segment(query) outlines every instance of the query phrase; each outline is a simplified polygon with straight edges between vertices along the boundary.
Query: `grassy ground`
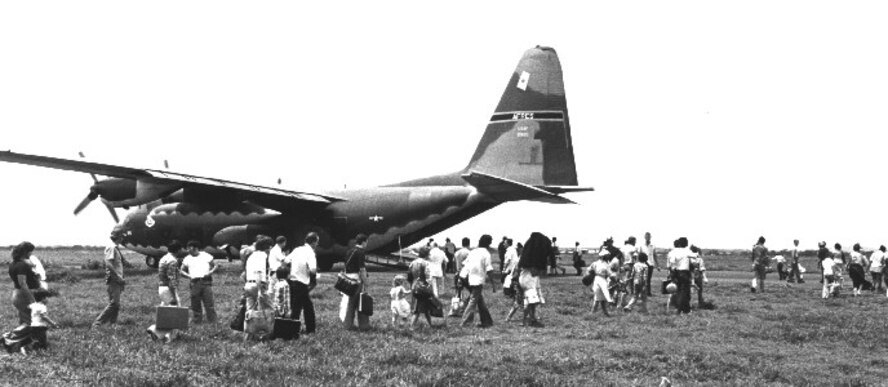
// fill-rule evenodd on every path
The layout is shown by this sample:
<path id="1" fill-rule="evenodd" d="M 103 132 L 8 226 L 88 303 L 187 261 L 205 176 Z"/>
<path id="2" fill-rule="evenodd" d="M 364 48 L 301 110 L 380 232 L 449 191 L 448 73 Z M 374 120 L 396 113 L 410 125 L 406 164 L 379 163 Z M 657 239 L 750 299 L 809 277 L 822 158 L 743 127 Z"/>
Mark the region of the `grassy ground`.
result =
<path id="1" fill-rule="evenodd" d="M 120 325 L 90 331 L 88 326 L 107 301 L 100 271 L 70 268 L 101 257 L 101 252 L 37 251 L 38 256 L 49 262 L 52 285 L 62 296 L 50 299 L 49 310 L 62 327 L 49 333 L 52 349 L 34 356 L 0 356 L 0 374 L 5 382 L 20 385 L 67 384 L 140 385 L 331 385 L 656 385 L 663 375 L 679 385 L 882 385 L 888 376 L 888 328 L 883 314 L 888 302 L 884 294 L 820 300 L 817 279 L 812 272 L 806 285 L 788 286 L 769 279 L 766 294 L 749 294 L 747 271 L 712 271 L 706 296 L 717 308 L 713 310 L 695 310 L 689 317 L 663 313 L 663 296 L 655 295 L 649 315 L 616 313 L 610 319 L 590 312 L 590 293 L 574 275 L 542 279 L 547 302 L 541 312 L 545 328 L 523 328 L 520 324 L 501 322 L 510 305 L 499 292 L 486 294 L 497 325 L 489 329 L 461 328 L 452 317 L 444 328 L 421 328 L 415 331 L 390 329 L 387 296 L 393 272 L 371 272 L 372 290 L 378 305 L 371 332 L 344 332 L 337 326 L 338 293 L 332 289 L 333 275 L 322 275 L 313 296 L 318 314 L 318 333 L 292 342 L 244 343 L 226 327 L 241 286 L 236 274 L 237 263 L 221 262 L 225 270 L 216 278 L 216 300 L 222 323 L 193 326 L 179 341 L 164 346 L 150 341 L 144 330 L 152 321 L 157 300 L 155 275 L 136 254 L 128 256 L 137 267 L 129 270 Z M 745 267 L 745 257 L 720 257 L 709 266 Z M 13 307 L 3 308 L 4 331 L 16 325 Z M 12 286 L 3 280 L 8 293 Z"/>

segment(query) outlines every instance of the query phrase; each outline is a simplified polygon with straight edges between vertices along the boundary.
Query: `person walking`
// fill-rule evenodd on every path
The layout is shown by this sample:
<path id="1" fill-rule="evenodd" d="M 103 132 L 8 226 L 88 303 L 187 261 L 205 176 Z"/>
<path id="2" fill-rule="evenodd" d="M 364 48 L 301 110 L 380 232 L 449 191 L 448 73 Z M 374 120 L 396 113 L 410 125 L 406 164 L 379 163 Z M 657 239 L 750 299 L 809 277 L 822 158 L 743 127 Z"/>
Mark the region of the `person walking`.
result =
<path id="1" fill-rule="evenodd" d="M 14 247 L 11 254 L 13 262 L 9 267 L 8 272 L 14 287 L 12 299 L 12 303 L 17 311 L 19 319 L 19 323 L 24 326 L 29 325 L 31 321 L 31 312 L 28 306 L 35 302 L 34 292 L 38 290 L 40 285 L 38 277 L 33 268 L 33 264 L 28 260 L 35 247 L 29 242 L 25 241 L 20 243 Z"/>
<path id="2" fill-rule="evenodd" d="M 652 275 L 655 268 L 657 271 L 661 271 L 657 258 L 656 247 L 651 242 L 651 232 L 646 232 L 644 236 L 645 240 L 643 244 L 639 248 L 639 253 L 643 252 L 647 255 L 648 259 L 647 263 L 648 267 L 646 275 L 645 288 L 648 297 L 652 297 L 651 285 Z"/>
<path id="3" fill-rule="evenodd" d="M 434 282 L 430 281 L 430 264 L 428 259 L 430 248 L 427 246 L 419 249 L 418 258 L 413 260 L 408 267 L 407 281 L 411 284 L 411 291 L 414 301 L 409 326 L 414 329 L 419 316 L 423 315 L 430 327 L 432 326 L 431 311 L 437 307 L 435 303 L 437 295 L 437 290 L 435 287 Z"/>
<path id="4" fill-rule="evenodd" d="M 584 267 L 585 267 L 585 263 L 582 258 L 582 251 L 580 248 L 580 242 L 575 242 L 575 248 L 572 255 L 572 259 L 573 267 L 575 268 L 577 277 L 581 275 Z"/>
<path id="5" fill-rule="evenodd" d="M 869 268 L 873 283 L 873 291 L 882 291 L 882 284 L 883 272 L 885 265 L 885 260 L 888 255 L 886 255 L 886 247 L 882 244 L 878 250 L 874 251 L 869 258 L 870 264 Z"/>
<path id="6" fill-rule="evenodd" d="M 833 256 L 829 251 L 826 246 L 826 241 L 822 241 L 818 243 L 818 265 L 821 269 L 821 278 L 820 283 L 824 283 L 826 269 L 824 267 L 823 263 L 824 259 Z M 832 272 L 832 268 L 828 271 Z"/>
<path id="7" fill-rule="evenodd" d="M 178 294 L 179 268 L 178 269 L 179 258 L 184 257 L 184 248 L 180 242 L 173 240 L 167 247 L 167 254 L 162 257 L 158 264 L 158 293 L 161 306 L 176 306 L 180 305 L 180 298 Z"/>
<path id="8" fill-rule="evenodd" d="M 861 291 L 866 281 L 865 276 L 865 268 L 870 266 L 866 257 L 861 252 L 861 247 L 859 243 L 855 243 L 852 248 L 852 251 L 850 255 L 850 261 L 848 265 L 848 272 L 853 284 L 853 296 L 861 295 Z"/>
<path id="9" fill-rule="evenodd" d="M 668 264 L 672 274 L 672 277 L 677 286 L 676 305 L 679 314 L 686 314 L 690 313 L 690 299 L 691 277 L 690 267 L 691 259 L 697 256 L 687 248 L 689 243 L 686 237 L 682 237 L 678 239 L 674 249 L 669 252 L 668 257 Z"/>
<path id="10" fill-rule="evenodd" d="M 768 249 L 764 246 L 766 239 L 761 235 L 752 250 L 751 259 L 754 276 L 751 283 L 751 292 L 764 292 L 764 282 L 767 269 L 770 263 L 770 259 L 768 255 Z"/>
<path id="11" fill-rule="evenodd" d="M 552 237 L 551 242 L 551 252 L 549 256 L 549 260 L 550 272 L 551 275 L 556 275 L 560 269 L 562 275 L 566 274 L 566 269 L 560 266 L 558 262 L 558 258 L 560 255 L 560 249 L 557 244 L 557 237 Z"/>
<path id="12" fill-rule="evenodd" d="M 448 261 L 445 253 L 436 243 L 432 243 L 430 247 L 429 258 L 431 277 L 431 281 L 435 282 L 436 289 L 442 290 L 443 282 L 444 284 L 443 278 L 445 278 L 444 267 Z"/>
<path id="13" fill-rule="evenodd" d="M 479 240 L 478 247 L 471 251 L 464 263 L 462 275 L 468 279 L 468 289 L 471 293 L 471 297 L 464 311 L 462 325 L 466 326 L 473 322 L 476 307 L 479 315 L 480 321 L 479 327 L 485 328 L 493 325 L 493 321 L 486 304 L 483 295 L 483 286 L 484 282 L 489 281 L 491 285 L 491 291 L 495 293 L 496 289 L 493 277 L 493 267 L 491 263 L 491 257 L 488 249 L 492 242 L 492 236 L 485 234 Z"/>
<path id="14" fill-rule="evenodd" d="M 587 270 L 590 274 L 594 274 L 594 279 L 592 283 L 592 291 L 594 295 L 592 312 L 595 313 L 600 306 L 604 315 L 610 317 L 606 307 L 613 301 L 608 288 L 608 281 L 615 275 L 611 272 L 610 257 L 611 255 L 607 249 L 603 247 L 598 251 L 599 259 L 593 262 Z"/>
<path id="15" fill-rule="evenodd" d="M 190 279 L 190 294 L 192 317 L 193 323 L 202 323 L 204 311 L 206 312 L 206 320 L 211 323 L 215 322 L 217 318 L 214 301 L 213 284 L 212 275 L 218 267 L 214 261 L 213 256 L 203 251 L 201 243 L 196 240 L 192 240 L 187 243 L 187 248 L 189 255 L 183 260 L 180 274 L 184 277 Z"/>
<path id="16" fill-rule="evenodd" d="M 543 302 L 543 298 L 540 283 L 540 275 L 546 272 L 548 253 L 551 249 L 551 242 L 544 234 L 534 231 L 526 242 L 526 247 L 523 249 L 518 262 L 519 280 L 519 288 L 524 294 L 516 294 L 517 299 L 523 299 L 524 305 L 524 316 L 522 324 L 526 326 L 537 327 L 543 326 L 539 321 L 537 317 L 536 310 Z"/>
<path id="17" fill-rule="evenodd" d="M 343 317 L 343 328 L 347 330 L 351 330 L 355 329 L 355 317 L 357 317 L 358 324 L 357 328 L 360 330 L 366 330 L 370 328 L 369 320 L 369 316 L 358 311 L 361 294 L 367 290 L 369 286 L 365 260 L 365 249 L 368 237 L 364 234 L 357 234 L 355 241 L 355 246 L 350 249 L 346 254 L 347 260 L 345 267 L 345 271 L 346 275 L 359 281 L 359 289 L 354 295 L 343 295 L 345 307 L 345 311 L 341 314 Z"/>
<path id="18" fill-rule="evenodd" d="M 290 275 L 288 281 L 291 293 L 290 306 L 291 314 L 293 319 L 298 319 L 301 313 L 303 316 L 303 324 L 306 334 L 314 333 L 316 328 L 315 311 L 310 292 L 317 284 L 317 262 L 315 252 L 319 244 L 319 235 L 314 232 L 309 232 L 304 239 L 304 244 L 296 248 L 285 258 L 284 263 L 290 265 Z"/>
<path id="19" fill-rule="evenodd" d="M 107 291 L 109 299 L 109 303 L 92 324 L 93 328 L 105 324 L 116 324 L 121 306 L 120 301 L 121 294 L 124 290 L 125 284 L 123 269 L 123 258 L 118 246 L 122 241 L 121 235 L 113 232 L 111 236 L 112 245 L 105 248 L 104 255 L 104 261 L 106 276 Z"/>
<path id="20" fill-rule="evenodd" d="M 461 272 L 463 267 L 463 263 L 470 253 L 470 238 L 464 237 L 461 242 L 462 247 L 454 253 L 454 262 L 457 275 L 454 276 L 454 289 L 456 293 L 457 298 L 461 297 L 462 289 L 462 285 L 458 282 L 460 281 L 460 277 L 459 273 Z"/>
<path id="21" fill-rule="evenodd" d="M 790 251 L 791 257 L 791 263 L 790 274 L 788 282 L 799 283 L 804 283 L 804 281 L 801 277 L 801 274 L 799 266 L 799 258 L 800 254 L 798 246 L 799 246 L 799 240 L 795 239 L 793 242 L 793 247 Z"/>

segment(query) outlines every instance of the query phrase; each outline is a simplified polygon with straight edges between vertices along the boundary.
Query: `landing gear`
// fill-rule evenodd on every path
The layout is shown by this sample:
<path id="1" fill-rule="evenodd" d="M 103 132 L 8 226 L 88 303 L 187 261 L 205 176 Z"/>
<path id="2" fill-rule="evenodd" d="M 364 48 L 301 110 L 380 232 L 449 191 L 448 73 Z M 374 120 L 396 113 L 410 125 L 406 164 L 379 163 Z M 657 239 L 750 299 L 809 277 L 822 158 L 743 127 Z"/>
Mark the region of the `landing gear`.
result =
<path id="1" fill-rule="evenodd" d="M 156 256 L 152 256 L 148 255 L 145 259 L 146 266 L 147 266 L 151 268 L 156 268 L 159 266 L 159 262 L 160 258 Z"/>

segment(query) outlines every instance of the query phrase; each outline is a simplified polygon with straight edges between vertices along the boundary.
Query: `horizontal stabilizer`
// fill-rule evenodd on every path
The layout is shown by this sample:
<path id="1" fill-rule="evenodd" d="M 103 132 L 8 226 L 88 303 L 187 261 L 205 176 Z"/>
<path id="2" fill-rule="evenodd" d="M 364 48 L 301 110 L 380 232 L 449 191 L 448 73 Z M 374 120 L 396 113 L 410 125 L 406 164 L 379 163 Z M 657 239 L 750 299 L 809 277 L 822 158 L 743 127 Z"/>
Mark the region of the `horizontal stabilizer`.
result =
<path id="1" fill-rule="evenodd" d="M 505 202 L 510 201 L 527 200 L 558 204 L 575 204 L 575 202 L 548 191 L 515 181 L 479 172 L 475 171 L 469 171 L 468 173 L 461 175 L 464 180 L 476 188 L 480 192 L 497 200 Z"/>
<path id="2" fill-rule="evenodd" d="M 594 188 L 590 187 L 566 186 L 538 186 L 541 188 L 549 192 L 557 194 L 579 192 L 585 192 L 594 191 Z"/>

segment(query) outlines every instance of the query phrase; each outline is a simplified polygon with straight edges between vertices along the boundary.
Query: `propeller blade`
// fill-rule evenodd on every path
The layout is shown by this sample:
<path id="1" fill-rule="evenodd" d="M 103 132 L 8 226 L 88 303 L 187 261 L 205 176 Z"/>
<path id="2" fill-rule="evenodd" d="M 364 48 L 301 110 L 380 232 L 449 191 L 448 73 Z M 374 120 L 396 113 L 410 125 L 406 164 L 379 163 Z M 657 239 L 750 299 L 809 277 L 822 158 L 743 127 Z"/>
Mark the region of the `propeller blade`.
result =
<path id="1" fill-rule="evenodd" d="M 110 213 L 115 222 L 115 224 L 119 224 L 120 222 L 118 215 L 117 215 L 115 210 L 114 207 L 106 203 L 106 207 Z"/>
<path id="2" fill-rule="evenodd" d="M 74 215 L 77 215 L 92 202 L 93 198 L 91 198 L 91 195 L 88 195 L 78 204 L 74 211 Z"/>
<path id="3" fill-rule="evenodd" d="M 84 209 L 94 200 L 100 196 L 95 191 L 91 189 L 89 194 L 81 201 L 75 209 L 73 214 L 77 215 Z"/>

